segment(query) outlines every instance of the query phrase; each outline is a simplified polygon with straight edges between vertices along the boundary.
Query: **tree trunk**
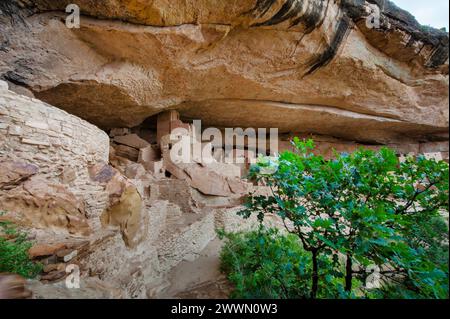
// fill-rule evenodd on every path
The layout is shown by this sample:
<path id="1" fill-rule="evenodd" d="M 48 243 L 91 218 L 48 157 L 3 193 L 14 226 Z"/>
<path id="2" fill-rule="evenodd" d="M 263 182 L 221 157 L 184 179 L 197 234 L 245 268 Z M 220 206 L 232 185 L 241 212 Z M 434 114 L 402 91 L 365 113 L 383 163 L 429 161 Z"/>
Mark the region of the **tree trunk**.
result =
<path id="1" fill-rule="evenodd" d="M 353 276 L 352 263 L 352 256 L 351 254 L 347 254 L 346 265 L 346 270 L 345 285 L 345 289 L 348 293 L 349 292 L 352 290 L 352 280 Z"/>
<path id="2" fill-rule="evenodd" d="M 317 250 L 313 250 L 312 253 L 313 272 L 312 273 L 312 282 L 311 297 L 312 299 L 316 299 L 317 295 L 318 285 L 318 265 L 317 254 Z"/>

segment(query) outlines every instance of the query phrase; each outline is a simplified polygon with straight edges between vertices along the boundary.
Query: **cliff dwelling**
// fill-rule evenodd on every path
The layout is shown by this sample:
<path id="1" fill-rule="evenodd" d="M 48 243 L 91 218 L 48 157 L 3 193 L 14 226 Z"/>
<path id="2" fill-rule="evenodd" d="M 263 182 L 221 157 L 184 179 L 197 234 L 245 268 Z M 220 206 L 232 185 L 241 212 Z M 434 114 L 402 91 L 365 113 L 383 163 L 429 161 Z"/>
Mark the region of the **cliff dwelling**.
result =
<path id="1" fill-rule="evenodd" d="M 0 6 L 0 211 L 5 212 L 0 219 L 13 222 L 27 230 L 35 240 L 29 257 L 45 266 L 30 288 L 39 298 L 226 298 L 231 288 L 219 268 L 220 241 L 216 230 L 236 231 L 250 229 L 258 224 L 257 217 L 244 220 L 237 215 L 249 194 L 266 194 L 271 190 L 263 183 L 247 177 L 258 156 L 274 157 L 293 148 L 292 138 L 313 139 L 316 145 L 314 152 L 331 161 L 336 153 L 351 153 L 362 147 L 375 151 L 387 146 L 399 156 L 421 155 L 449 162 L 448 109 L 448 32 L 422 27 L 412 15 L 388 1 L 331 0 L 240 0 L 158 1 L 106 0 L 1 0 Z M 65 289 L 66 267 L 70 263 L 79 267 L 83 281 L 82 290 Z M 190 152 L 189 163 L 177 162 L 170 155 L 177 142 L 184 139 Z M 205 132 L 209 127 L 225 138 L 227 129 L 236 130 L 234 138 L 242 137 L 243 144 L 237 147 L 227 139 L 214 140 Z M 66 6 L 73 3 L 79 7 L 81 14 L 79 27 L 68 28 Z M 372 28 L 366 22 L 374 5 L 381 14 L 378 28 Z M 282 228 L 280 217 L 273 216 L 264 223 Z M 202 121 L 198 132 L 194 121 Z"/>

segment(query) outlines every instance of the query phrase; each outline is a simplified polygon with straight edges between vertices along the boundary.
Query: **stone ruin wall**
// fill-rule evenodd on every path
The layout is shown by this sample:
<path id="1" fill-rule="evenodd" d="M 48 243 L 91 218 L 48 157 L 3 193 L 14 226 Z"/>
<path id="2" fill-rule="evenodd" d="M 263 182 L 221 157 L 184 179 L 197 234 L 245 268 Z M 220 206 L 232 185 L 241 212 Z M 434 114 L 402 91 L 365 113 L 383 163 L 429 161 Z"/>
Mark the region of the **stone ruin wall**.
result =
<path id="1" fill-rule="evenodd" d="M 81 265 L 85 272 L 96 276 L 106 282 L 114 282 L 125 297 L 152 298 L 164 287 L 166 274 L 184 259 L 199 253 L 214 239 L 217 227 L 232 231 L 251 228 L 256 224 L 255 220 L 244 222 L 236 214 L 241 203 L 239 193 L 226 197 L 202 193 L 201 190 L 210 189 L 219 177 L 227 181 L 234 176 L 245 176 L 246 165 L 240 167 L 234 165 L 219 163 L 210 167 L 197 167 L 197 175 L 167 178 L 165 172 L 189 171 L 190 167 L 168 167 L 164 155 L 159 153 L 163 145 L 157 145 L 158 135 L 164 141 L 172 125 L 190 127 L 179 120 L 179 114 L 171 110 L 173 121 L 158 123 L 156 131 L 142 126 L 131 129 L 117 128 L 110 130 L 110 135 L 81 119 L 35 99 L 18 95 L 5 89 L 4 84 L 0 96 L 0 162 L 20 162 L 38 166 L 38 176 L 47 182 L 65 186 L 65 190 L 75 195 L 78 201 L 85 204 L 87 221 L 93 231 L 90 236 L 83 235 L 82 248 L 68 249 L 81 257 L 70 261 Z M 142 208 L 133 220 L 134 234 L 128 238 L 123 234 L 131 231 L 118 224 L 106 224 L 101 221 L 110 204 L 112 193 L 116 187 L 130 188 L 135 194 L 138 190 L 142 201 Z M 361 146 L 377 149 L 377 145 L 363 145 L 324 136 L 313 136 L 317 143 L 318 152 L 330 158 L 332 147 L 342 152 L 350 152 Z M 439 152 L 442 157 L 448 156 L 448 143 L 436 142 L 410 145 L 390 145 L 399 153 Z M 133 204 L 119 192 L 119 205 L 114 208 L 132 214 Z M 51 270 L 41 277 L 50 282 L 57 281 L 64 277 L 65 273 L 59 270 Z M 289 136 L 282 136 L 279 141 L 280 150 L 289 149 Z M 108 174 L 115 174 L 114 182 L 105 187 L 101 180 Z M 274 216 L 267 219 L 267 224 L 281 227 L 280 221 Z M 0 204 L 4 199 L 10 190 L 0 188 Z M 74 244 L 63 239 L 64 247 L 78 247 L 79 243 Z M 307 138 L 312 135 L 291 134 Z M 33 227 L 46 227 L 32 222 Z M 49 239 L 37 238 L 44 243 Z M 47 235 L 54 236 L 47 228 Z M 124 175 L 117 175 L 115 169 Z M 132 202 L 139 197 L 133 196 Z M 109 163 L 115 167 L 105 166 Z M 159 171 L 154 170 L 157 164 Z"/>
<path id="2" fill-rule="evenodd" d="M 21 159 L 33 163 L 40 163 L 41 173 L 56 182 L 59 177 L 61 182 L 65 182 L 63 171 L 68 169 L 72 166 L 79 172 L 83 171 L 89 165 L 93 165 L 100 162 L 107 163 L 109 156 L 109 139 L 106 133 L 89 123 L 64 111 L 44 103 L 39 100 L 15 94 L 3 89 L 0 102 L 1 122 L 0 127 L 2 148 L 0 152 L 0 158 L 14 160 Z M 70 164 L 67 159 L 71 159 Z"/>
<path id="3" fill-rule="evenodd" d="M 0 38 L 0 79 L 8 81 L 11 90 L 42 100 L 79 117 L 71 115 L 38 100 L 17 95 L 9 91 L 5 82 L 0 81 L 0 210 L 26 211 L 29 220 L 21 225 L 38 229 L 32 258 L 47 263 L 41 280 L 52 283 L 64 278 L 66 262 L 80 264 L 84 278 L 97 277 L 102 284 L 112 283 L 128 297 L 152 297 L 160 288 L 159 280 L 177 263 L 198 253 L 214 238 L 217 227 L 231 231 L 248 227 L 236 213 L 248 188 L 255 186 L 237 178 L 244 175 L 249 163 L 239 166 L 241 174 L 234 167 L 220 163 L 207 167 L 197 163 L 182 166 L 172 165 L 167 157 L 167 143 L 161 143 L 173 127 L 187 127 L 179 118 L 199 119 L 216 127 L 278 127 L 282 132 L 313 131 L 318 153 L 330 159 L 333 148 L 340 152 L 351 152 L 361 146 L 376 149 L 387 142 L 399 155 L 425 153 L 448 161 L 448 40 L 448 33 L 423 29 L 401 10 L 381 9 L 385 29 L 380 33 L 364 26 L 368 1 L 341 1 L 332 3 L 330 10 L 341 15 L 327 14 L 320 6 L 308 13 L 290 1 L 243 0 L 233 3 L 228 0 L 187 2 L 183 0 L 153 2 L 146 11 L 133 0 L 101 1 L 75 1 L 88 16 L 82 18 L 82 29 L 69 30 L 64 23 L 64 1 L 28 0 L 1 0 L 0 6 Z M 294 135 L 306 138 L 309 134 L 293 133 L 279 138 L 279 151 L 290 149 L 289 138 Z M 158 127 L 145 127 L 148 118 L 155 117 Z M 89 122 L 109 130 L 110 137 Z"/>
<path id="4" fill-rule="evenodd" d="M 106 133 L 87 122 L 62 110 L 56 108 L 35 99 L 9 92 L 4 85 L 0 93 L 0 162 L 20 163 L 38 166 L 37 175 L 48 183 L 64 187 L 70 191 L 85 207 L 87 218 L 100 215 L 105 208 L 107 201 L 107 196 L 101 186 L 91 180 L 89 176 L 88 167 L 101 163 L 105 164 L 109 163 L 109 139 Z M 0 189 L 0 197 L 6 193 Z"/>
<path id="5" fill-rule="evenodd" d="M 236 208 L 241 202 L 238 197 L 232 199 L 202 194 L 190 186 L 189 181 L 167 177 L 163 174 L 146 169 L 142 164 L 149 164 L 142 160 L 154 159 L 157 163 L 161 162 L 161 156 L 153 153 L 148 143 L 127 129 L 114 130 L 118 136 L 110 137 L 103 131 L 83 120 L 33 98 L 19 95 L 8 90 L 6 83 L 0 82 L 0 211 L 7 211 L 6 218 L 27 229 L 35 238 L 36 243 L 30 256 L 46 265 L 41 281 L 51 283 L 58 282 L 66 276 L 64 268 L 68 263 L 78 264 L 87 278 L 93 276 L 107 282 L 114 282 L 125 297 L 147 298 L 159 290 L 159 283 L 172 268 L 186 258 L 200 253 L 209 242 L 215 238 L 217 226 L 231 231 L 244 227 L 251 227 L 252 221 L 245 225 L 236 215 Z M 129 156 L 134 160 L 118 156 L 111 144 L 118 148 L 117 140 L 122 142 L 122 155 Z M 207 179 L 200 182 L 214 183 L 214 179 Z M 149 158 L 141 154 L 150 151 Z"/>

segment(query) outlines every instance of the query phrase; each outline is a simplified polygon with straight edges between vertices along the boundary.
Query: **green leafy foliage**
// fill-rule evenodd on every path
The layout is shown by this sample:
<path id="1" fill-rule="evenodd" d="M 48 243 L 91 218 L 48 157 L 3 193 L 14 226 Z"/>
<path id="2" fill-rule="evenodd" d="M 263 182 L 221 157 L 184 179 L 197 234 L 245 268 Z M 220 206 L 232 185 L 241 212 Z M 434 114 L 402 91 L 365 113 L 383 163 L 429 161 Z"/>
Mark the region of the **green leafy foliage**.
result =
<path id="1" fill-rule="evenodd" d="M 311 256 L 302 248 L 297 236 L 290 234 L 282 234 L 276 229 L 262 227 L 258 230 L 247 232 L 231 233 L 219 232 L 219 236 L 226 241 L 221 253 L 221 270 L 227 274 L 228 278 L 234 287 L 231 297 L 241 299 L 304 299 L 309 298 L 311 286 L 309 279 L 311 275 Z M 320 298 L 343 298 L 356 297 L 345 292 L 344 287 L 338 278 L 342 273 L 337 266 L 334 272 L 322 272 L 318 275 L 322 278 Z M 319 265 L 333 264 L 333 260 L 321 255 Z"/>
<path id="2" fill-rule="evenodd" d="M 401 163 L 393 151 L 385 147 L 377 151 L 361 149 L 351 154 L 336 153 L 333 160 L 326 160 L 321 156 L 313 154 L 314 144 L 312 140 L 301 141 L 297 138 L 292 140 L 297 152 L 284 152 L 277 158 L 262 158 L 251 168 L 250 177 L 262 182 L 271 189 L 271 196 L 250 196 L 246 208 L 239 213 L 246 218 L 255 213 L 262 223 L 266 214 L 277 214 L 283 219 L 287 232 L 297 236 L 303 249 L 311 255 L 310 284 L 310 298 L 324 296 L 320 283 L 330 274 L 334 277 L 341 277 L 347 296 L 388 297 L 393 286 L 405 298 L 448 298 L 448 227 L 443 220 L 443 213 L 448 214 L 448 163 L 427 159 L 423 156 L 409 157 Z M 377 290 L 363 288 L 360 283 L 365 281 L 368 275 L 365 270 L 370 266 L 375 266 L 380 269 L 382 287 Z M 320 260 L 333 260 L 322 264 Z M 336 270 L 345 268 L 340 274 Z M 345 261 L 338 265 L 343 256 Z M 329 292 L 325 295 L 337 295 Z"/>
<path id="3" fill-rule="evenodd" d="M 228 274 L 228 278 L 236 287 L 231 297 L 248 299 L 257 298 L 304 298 L 309 290 L 308 283 L 310 257 L 301 249 L 296 236 L 280 236 L 276 230 L 261 230 L 252 232 L 231 234 L 220 233 L 227 241 L 221 253 L 221 270 Z"/>
<path id="4" fill-rule="evenodd" d="M 0 272 L 13 273 L 18 274 L 26 278 L 34 278 L 42 271 L 42 265 L 33 262 L 29 259 L 28 252 L 32 245 L 32 244 L 27 238 L 26 234 L 17 230 L 12 223 L 8 222 L 0 221 Z"/>

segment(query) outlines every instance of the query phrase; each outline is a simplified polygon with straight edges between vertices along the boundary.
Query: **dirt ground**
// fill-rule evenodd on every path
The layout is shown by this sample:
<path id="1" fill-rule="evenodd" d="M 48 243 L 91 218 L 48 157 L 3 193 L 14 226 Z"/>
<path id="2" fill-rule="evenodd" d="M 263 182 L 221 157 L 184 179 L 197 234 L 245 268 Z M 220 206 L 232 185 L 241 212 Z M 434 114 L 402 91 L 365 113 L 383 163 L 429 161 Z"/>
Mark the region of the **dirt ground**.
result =
<path id="1" fill-rule="evenodd" d="M 219 256 L 221 249 L 223 243 L 217 238 L 211 241 L 205 249 L 199 254 L 195 256 L 190 256 L 189 260 L 184 260 L 171 271 L 168 277 L 168 287 L 162 291 L 156 296 L 157 298 L 192 299 L 209 299 L 228 298 L 231 288 L 224 275 L 219 270 L 220 263 Z"/>

